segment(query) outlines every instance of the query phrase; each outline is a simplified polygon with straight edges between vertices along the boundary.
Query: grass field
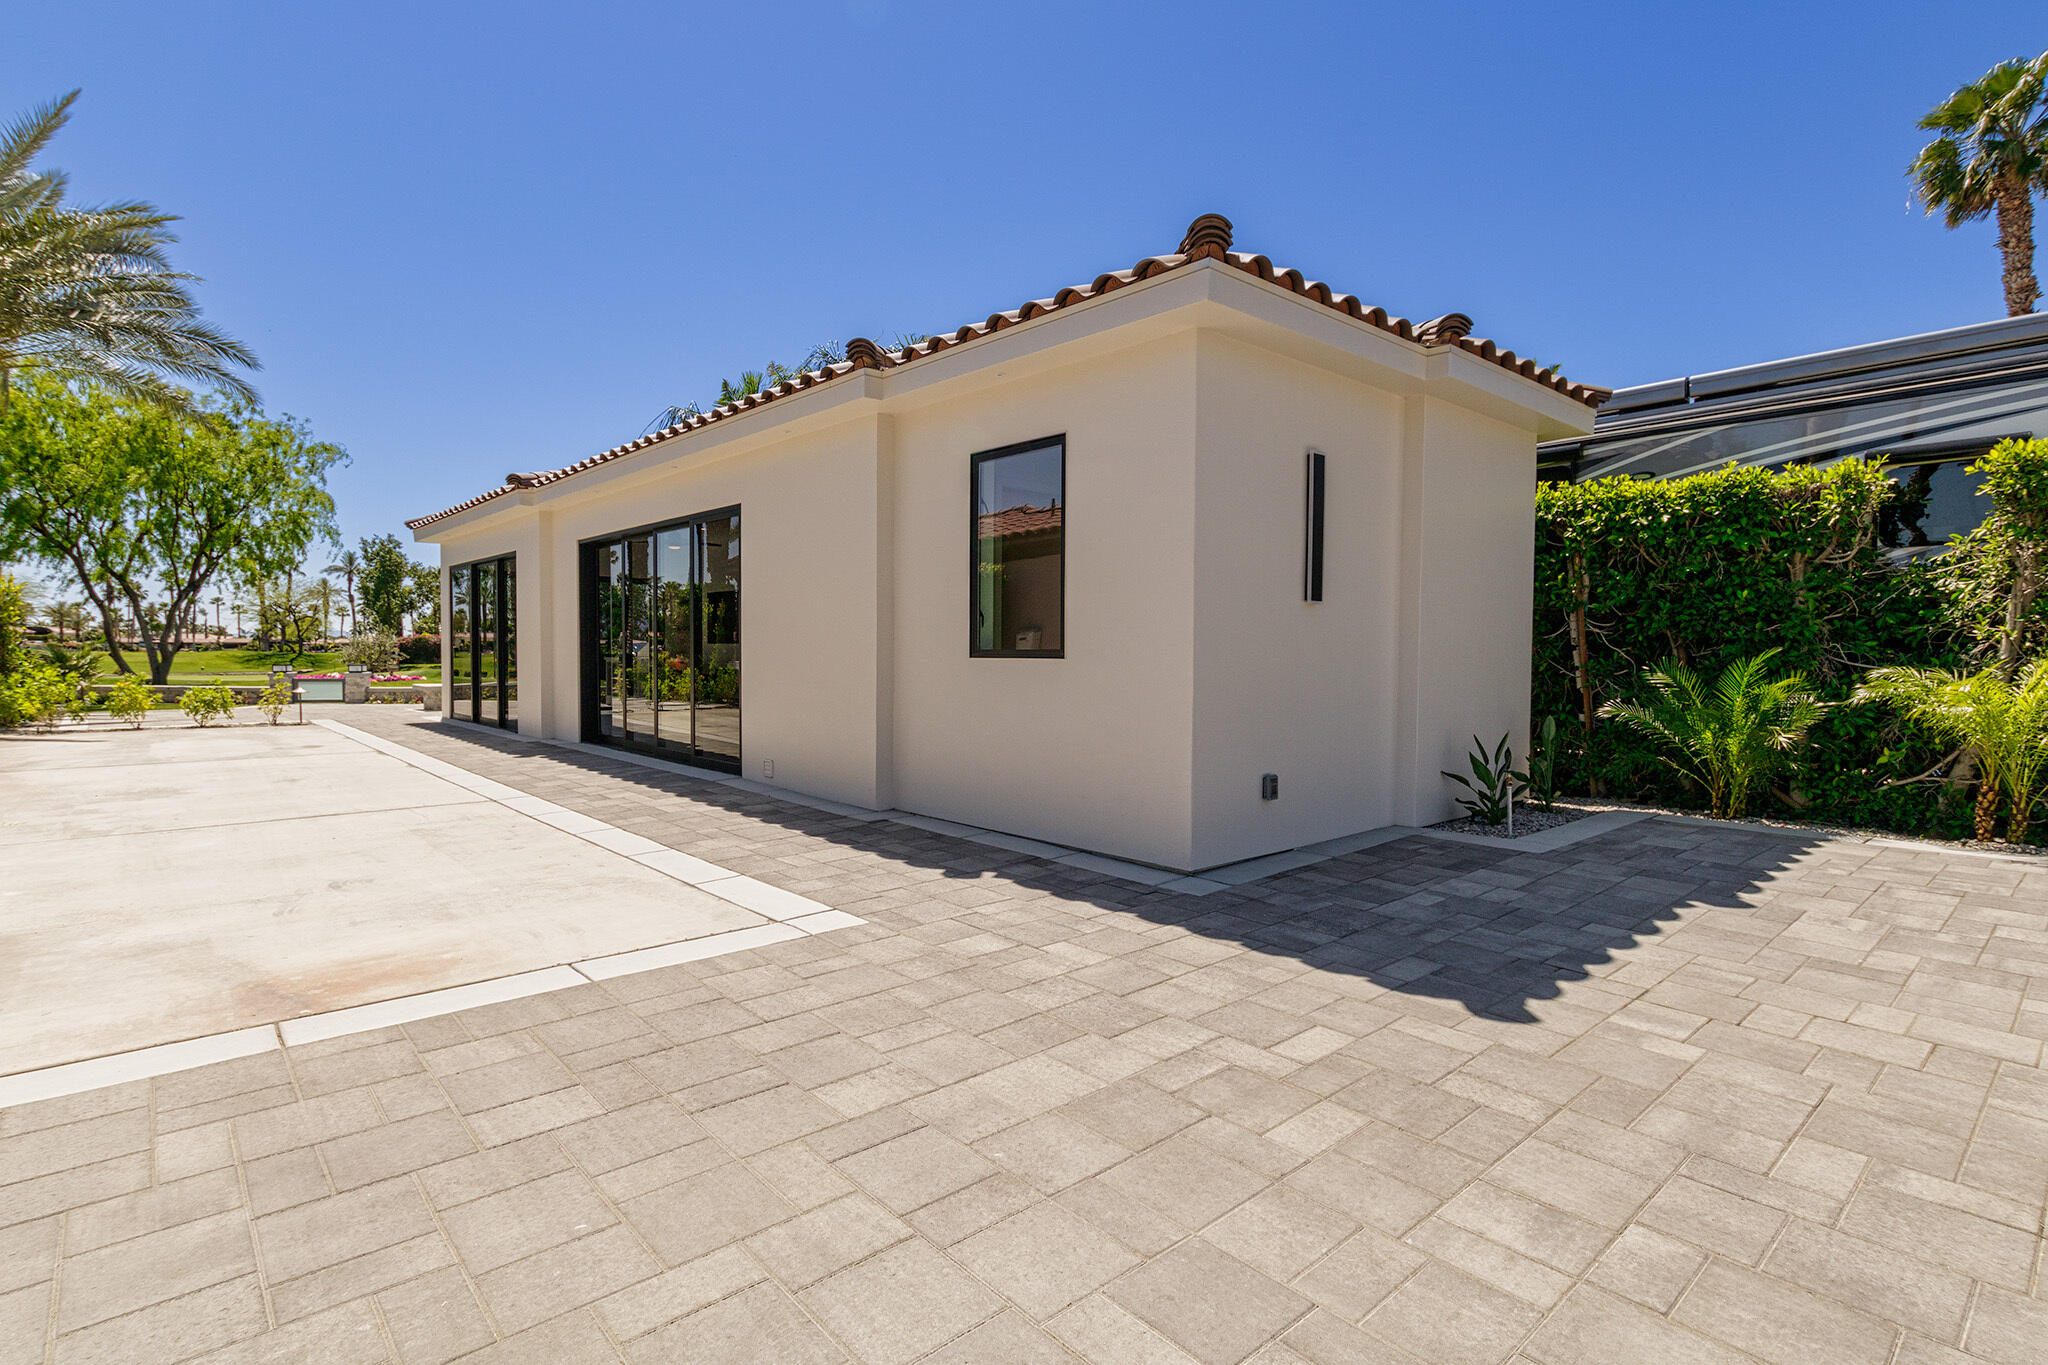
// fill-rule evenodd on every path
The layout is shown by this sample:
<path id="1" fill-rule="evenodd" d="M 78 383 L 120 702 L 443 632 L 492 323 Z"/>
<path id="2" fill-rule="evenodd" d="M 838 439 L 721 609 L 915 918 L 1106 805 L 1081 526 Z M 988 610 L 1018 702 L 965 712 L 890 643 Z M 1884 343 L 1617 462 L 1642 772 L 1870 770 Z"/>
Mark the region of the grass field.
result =
<path id="1" fill-rule="evenodd" d="M 241 685 L 267 683 L 272 666 L 291 666 L 301 673 L 342 672 L 345 668 L 340 652 L 310 652 L 294 656 L 290 652 L 230 648 L 226 649 L 182 650 L 173 660 L 168 682 L 183 685 L 218 682 Z M 426 682 L 440 681 L 440 665 L 399 665 L 397 672 L 420 675 Z M 146 660 L 139 651 L 127 651 L 130 665 L 146 677 Z M 109 667 L 102 677 L 109 680 L 118 675 Z"/>

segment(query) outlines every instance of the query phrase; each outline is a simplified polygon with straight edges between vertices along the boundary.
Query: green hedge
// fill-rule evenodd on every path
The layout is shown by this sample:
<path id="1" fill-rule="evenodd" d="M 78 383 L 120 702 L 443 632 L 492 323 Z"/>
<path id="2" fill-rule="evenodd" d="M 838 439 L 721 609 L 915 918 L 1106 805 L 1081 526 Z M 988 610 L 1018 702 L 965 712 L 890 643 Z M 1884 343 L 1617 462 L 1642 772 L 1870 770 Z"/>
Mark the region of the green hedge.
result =
<path id="1" fill-rule="evenodd" d="M 1887 664 L 1961 665 L 1973 645 L 1939 567 L 1892 564 L 1877 542 L 1875 526 L 1893 487 L 1874 464 L 1851 460 L 1820 468 L 1734 468 L 1663 482 L 1612 479 L 1542 486 L 1538 491 L 1533 712 L 1560 718 L 1560 790 L 1699 805 L 1638 735 L 1586 714 L 1609 700 L 1644 698 L 1643 672 L 1674 658 L 1710 676 L 1732 658 L 1778 646 L 1783 667 L 1803 670 L 1824 700 L 1843 700 L 1866 669 Z M 1886 786 L 1934 767 L 1945 755 L 1879 708 L 1836 709 L 1816 728 L 1789 781 L 1780 781 L 1764 809 L 1767 813 L 1943 836 L 1969 837 L 1968 795 L 1940 782 Z"/>

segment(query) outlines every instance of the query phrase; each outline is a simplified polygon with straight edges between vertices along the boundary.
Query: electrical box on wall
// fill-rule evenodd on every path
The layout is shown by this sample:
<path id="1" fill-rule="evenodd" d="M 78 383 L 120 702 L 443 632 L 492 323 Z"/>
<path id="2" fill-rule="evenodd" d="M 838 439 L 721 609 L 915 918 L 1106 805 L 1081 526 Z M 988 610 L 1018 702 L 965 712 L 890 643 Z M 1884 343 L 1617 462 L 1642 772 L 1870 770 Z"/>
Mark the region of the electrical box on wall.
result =
<path id="1" fill-rule="evenodd" d="M 1260 783 L 1260 795 L 1262 800 L 1277 800 L 1279 793 L 1279 779 L 1276 773 L 1266 773 L 1261 776 Z"/>
<path id="2" fill-rule="evenodd" d="M 773 779 L 775 775 L 775 764 L 773 759 L 764 759 L 762 763 L 762 777 L 765 779 Z"/>

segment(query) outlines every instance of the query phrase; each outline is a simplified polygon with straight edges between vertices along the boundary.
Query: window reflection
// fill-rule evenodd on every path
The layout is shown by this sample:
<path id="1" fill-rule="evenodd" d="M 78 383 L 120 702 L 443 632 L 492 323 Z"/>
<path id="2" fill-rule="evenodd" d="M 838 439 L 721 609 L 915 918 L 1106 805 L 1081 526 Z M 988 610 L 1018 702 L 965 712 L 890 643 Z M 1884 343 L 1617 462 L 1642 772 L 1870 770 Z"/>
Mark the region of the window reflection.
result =
<path id="1" fill-rule="evenodd" d="M 971 652 L 982 655 L 1058 656 L 1064 649 L 1064 444 L 1059 438 L 1033 445 L 978 454 L 972 460 L 974 531 Z"/>

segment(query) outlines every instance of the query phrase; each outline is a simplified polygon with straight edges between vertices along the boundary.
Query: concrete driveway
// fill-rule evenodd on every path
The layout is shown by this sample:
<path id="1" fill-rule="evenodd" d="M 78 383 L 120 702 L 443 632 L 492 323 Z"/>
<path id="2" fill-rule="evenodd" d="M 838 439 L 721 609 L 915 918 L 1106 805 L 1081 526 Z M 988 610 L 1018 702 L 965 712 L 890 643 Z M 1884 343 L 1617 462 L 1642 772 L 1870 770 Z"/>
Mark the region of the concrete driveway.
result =
<path id="1" fill-rule="evenodd" d="M 520 793 L 452 773 L 441 776 L 337 731 L 312 725 L 278 727 L 103 729 L 0 741 L 0 1075 L 363 1004 L 766 923 L 770 919 L 591 841 L 600 822 L 561 814 L 558 827 L 519 809 Z"/>

